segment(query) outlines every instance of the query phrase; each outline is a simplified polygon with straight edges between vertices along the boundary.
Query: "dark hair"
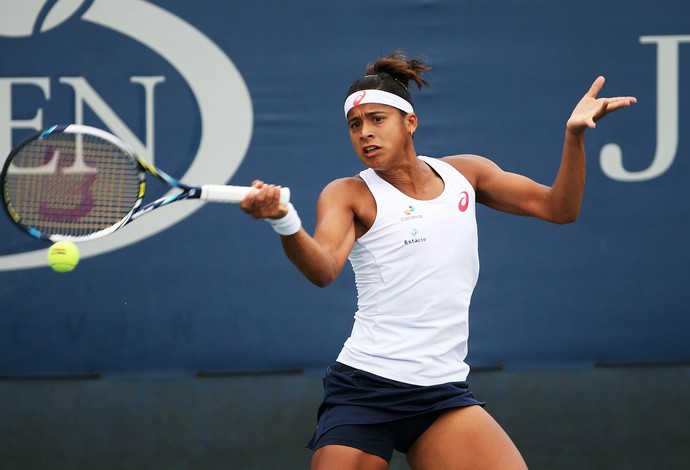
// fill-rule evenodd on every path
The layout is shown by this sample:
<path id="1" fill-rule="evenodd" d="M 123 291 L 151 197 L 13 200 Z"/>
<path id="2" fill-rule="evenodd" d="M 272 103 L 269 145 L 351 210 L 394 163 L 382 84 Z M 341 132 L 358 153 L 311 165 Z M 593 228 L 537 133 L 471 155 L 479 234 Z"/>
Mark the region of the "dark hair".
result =
<path id="1" fill-rule="evenodd" d="M 366 76 L 358 79 L 349 89 L 346 97 L 357 91 L 368 89 L 377 89 L 389 92 L 401 97 L 413 105 L 408 88 L 410 81 L 414 82 L 420 90 L 425 86 L 431 86 L 428 82 L 422 78 L 422 74 L 432 68 L 415 59 L 409 59 L 402 51 L 397 50 L 379 59 L 374 63 L 369 63 L 365 70 Z"/>

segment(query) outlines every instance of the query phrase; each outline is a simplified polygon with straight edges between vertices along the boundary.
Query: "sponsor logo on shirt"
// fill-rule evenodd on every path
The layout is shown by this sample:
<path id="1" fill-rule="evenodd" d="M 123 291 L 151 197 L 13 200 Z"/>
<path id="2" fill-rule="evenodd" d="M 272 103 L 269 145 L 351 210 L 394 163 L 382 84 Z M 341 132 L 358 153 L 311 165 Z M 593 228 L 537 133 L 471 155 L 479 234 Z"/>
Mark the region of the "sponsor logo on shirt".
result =
<path id="1" fill-rule="evenodd" d="M 467 191 L 462 191 L 460 194 L 460 198 L 458 204 L 458 208 L 460 212 L 464 212 L 468 209 L 469 205 L 469 195 Z"/>
<path id="2" fill-rule="evenodd" d="M 400 220 L 404 222 L 406 221 L 418 219 L 422 219 L 424 215 L 418 214 L 414 214 L 415 210 L 416 210 L 414 206 L 408 206 L 404 209 L 403 213 L 404 215 Z"/>
<path id="3" fill-rule="evenodd" d="M 409 232 L 409 233 L 412 237 L 413 238 L 403 240 L 405 245 L 410 245 L 425 242 L 428 240 L 423 236 L 421 235 L 419 230 L 415 228 L 412 228 Z"/>

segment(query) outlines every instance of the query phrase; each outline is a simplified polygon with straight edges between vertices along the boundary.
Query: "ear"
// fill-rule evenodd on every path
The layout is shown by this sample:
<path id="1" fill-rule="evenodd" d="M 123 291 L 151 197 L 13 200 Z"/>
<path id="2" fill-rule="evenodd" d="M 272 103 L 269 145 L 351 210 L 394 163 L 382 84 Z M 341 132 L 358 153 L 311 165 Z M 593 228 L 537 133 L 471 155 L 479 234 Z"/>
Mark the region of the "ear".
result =
<path id="1" fill-rule="evenodd" d="M 418 122 L 416 114 L 407 114 L 404 119 L 407 129 L 411 136 L 414 136 L 414 132 L 415 133 L 418 126 Z"/>

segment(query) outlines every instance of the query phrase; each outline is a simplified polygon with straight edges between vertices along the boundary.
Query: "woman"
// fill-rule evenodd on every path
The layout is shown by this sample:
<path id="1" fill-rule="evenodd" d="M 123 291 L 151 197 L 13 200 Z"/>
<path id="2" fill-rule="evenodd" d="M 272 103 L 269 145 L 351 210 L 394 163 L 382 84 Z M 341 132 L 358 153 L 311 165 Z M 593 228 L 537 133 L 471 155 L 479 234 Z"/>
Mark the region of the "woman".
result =
<path id="1" fill-rule="evenodd" d="M 509 213 L 530 216 L 558 224 L 575 222 L 581 205 L 585 179 L 584 131 L 609 112 L 636 102 L 634 97 L 596 98 L 605 80 L 599 76 L 567 121 L 561 165 L 551 188 L 519 175 L 506 172 L 486 158 L 474 155 L 458 155 L 435 159 L 416 155 L 413 139 L 418 123 L 407 87 L 412 81 L 420 89 L 428 83 L 421 76 L 429 67 L 396 51 L 366 68 L 366 75 L 352 84 L 344 104 L 352 146 L 367 169 L 355 176 L 336 180 L 325 187 L 318 200 L 316 229 L 312 238 L 301 226 L 295 207 L 279 205 L 279 188 L 256 180 L 253 184 L 255 190 L 242 201 L 241 208 L 255 218 L 267 218 L 280 236 L 285 253 L 308 280 L 321 287 L 333 282 L 349 257 L 354 270 L 358 293 L 358 308 L 352 333 L 324 379 L 325 395 L 318 413 L 318 427 L 308 447 L 314 450 L 311 469 L 386 469 L 394 448 L 405 453 L 412 469 L 523 469 L 527 466 L 512 441 L 472 395 L 465 381 L 470 368 L 466 364 L 469 302 L 478 276 L 477 234 L 475 218 L 475 202 Z"/>

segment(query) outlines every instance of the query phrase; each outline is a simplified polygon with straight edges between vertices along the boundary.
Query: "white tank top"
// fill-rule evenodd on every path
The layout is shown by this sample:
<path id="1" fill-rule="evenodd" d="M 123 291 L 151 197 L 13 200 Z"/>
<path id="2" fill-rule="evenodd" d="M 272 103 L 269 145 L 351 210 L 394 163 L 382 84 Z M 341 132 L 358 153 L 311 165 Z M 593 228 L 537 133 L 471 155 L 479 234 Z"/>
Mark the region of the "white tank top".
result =
<path id="1" fill-rule="evenodd" d="M 341 363 L 390 379 L 416 385 L 428 385 L 465 380 L 470 368 L 465 362 L 469 330 L 468 313 L 471 296 L 479 274 L 478 248 L 474 189 L 466 178 L 452 166 L 440 160 L 420 156 L 443 180 L 445 186 L 441 195 L 433 200 L 416 200 L 400 192 L 369 168 L 359 173 L 375 198 L 377 209 L 376 218 L 369 231 L 357 240 L 349 256 L 354 271 L 358 297 L 358 306 L 352 331 L 337 359 Z"/>

